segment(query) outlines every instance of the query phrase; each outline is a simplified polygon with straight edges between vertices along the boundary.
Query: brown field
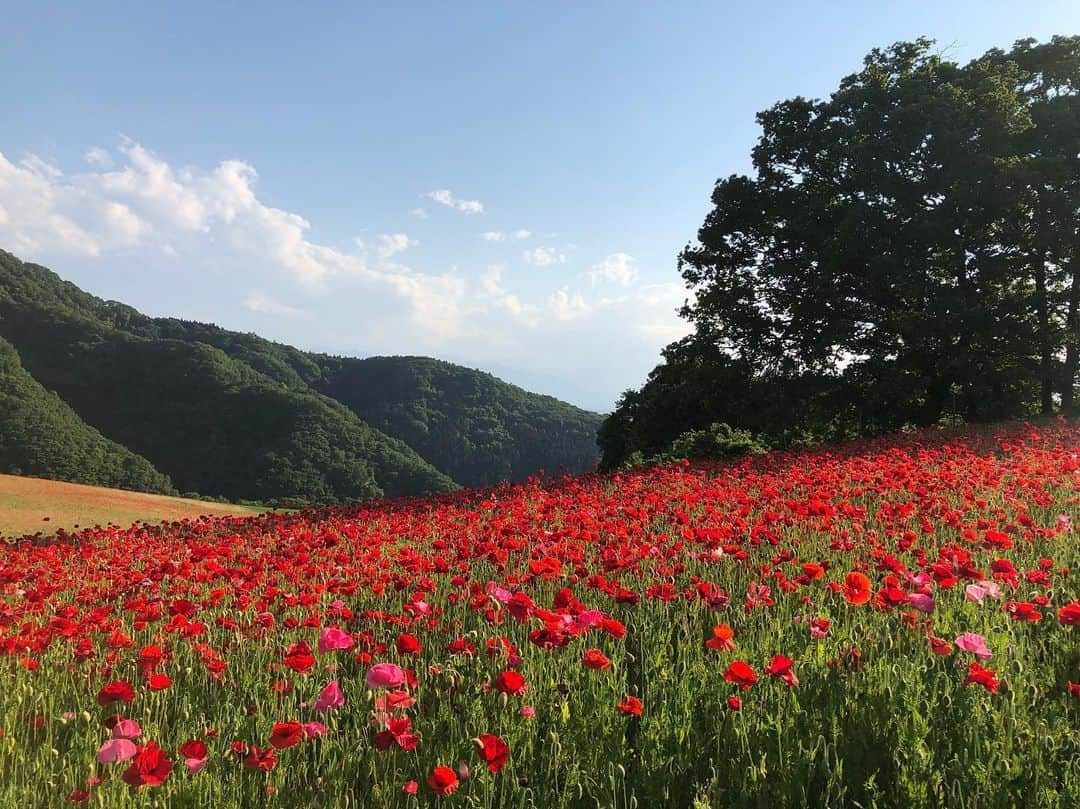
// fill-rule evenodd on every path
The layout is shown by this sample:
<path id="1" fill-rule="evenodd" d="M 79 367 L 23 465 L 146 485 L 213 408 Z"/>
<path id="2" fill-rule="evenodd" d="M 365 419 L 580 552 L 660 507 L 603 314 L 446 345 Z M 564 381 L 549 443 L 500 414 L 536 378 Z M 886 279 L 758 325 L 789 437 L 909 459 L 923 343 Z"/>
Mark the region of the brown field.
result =
<path id="1" fill-rule="evenodd" d="M 61 529 L 68 530 L 111 524 L 127 527 L 136 522 L 170 521 L 206 515 L 252 515 L 260 512 L 254 507 L 220 504 L 180 498 L 0 474 L 0 536 L 8 538 L 37 533 L 49 535 Z"/>

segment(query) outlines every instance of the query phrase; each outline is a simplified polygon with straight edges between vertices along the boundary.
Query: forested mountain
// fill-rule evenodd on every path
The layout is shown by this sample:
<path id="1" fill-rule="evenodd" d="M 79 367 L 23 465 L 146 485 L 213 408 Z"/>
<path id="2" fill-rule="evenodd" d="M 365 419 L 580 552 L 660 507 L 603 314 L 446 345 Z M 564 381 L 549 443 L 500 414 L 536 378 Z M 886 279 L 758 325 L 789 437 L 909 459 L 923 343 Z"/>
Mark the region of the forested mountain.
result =
<path id="1" fill-rule="evenodd" d="M 562 468 L 576 472 L 588 469 L 597 461 L 596 433 L 600 417 L 550 397 L 533 394 L 499 380 L 490 374 L 423 357 L 379 357 L 364 359 L 315 356 L 323 375 L 314 384 L 317 389 L 345 404 L 369 424 L 406 442 L 439 469 L 464 486 L 484 485 L 494 479 L 521 479 L 542 469 L 555 473 Z"/>
<path id="2" fill-rule="evenodd" d="M 0 251 L 0 335 L 16 346 L 27 371 L 102 433 L 148 459 L 183 491 L 241 499 L 334 502 L 383 494 L 397 495 L 453 489 L 457 484 L 481 485 L 524 476 L 541 468 L 580 471 L 596 462 L 595 429 L 601 417 L 548 398 L 529 394 L 476 371 L 420 358 L 343 359 L 307 353 L 248 334 L 233 333 L 212 325 L 145 316 L 129 306 L 95 298 L 43 268 Z M 390 386 L 388 373 L 415 383 Z"/>
<path id="3" fill-rule="evenodd" d="M 60 398 L 43 387 L 22 367 L 17 353 L 8 341 L 0 339 L 0 473 L 47 477 L 88 484 L 163 493 L 176 493 L 168 477 L 160 473 L 145 459 L 107 438 L 86 423 Z"/>

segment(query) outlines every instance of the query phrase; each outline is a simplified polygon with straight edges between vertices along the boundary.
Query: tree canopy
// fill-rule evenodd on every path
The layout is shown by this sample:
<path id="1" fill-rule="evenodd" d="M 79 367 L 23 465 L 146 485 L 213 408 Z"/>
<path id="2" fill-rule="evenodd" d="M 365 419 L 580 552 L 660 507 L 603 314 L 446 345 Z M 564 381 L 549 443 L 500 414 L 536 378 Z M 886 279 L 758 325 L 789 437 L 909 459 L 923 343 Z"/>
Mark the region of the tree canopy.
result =
<path id="1" fill-rule="evenodd" d="M 712 192 L 712 210 L 677 262 L 689 293 L 683 312 L 695 334 L 665 351 L 665 360 L 640 391 L 628 392 L 600 433 L 606 465 L 617 464 L 625 452 L 656 450 L 651 442 L 717 421 L 754 430 L 779 443 L 807 436 L 836 437 L 935 422 L 946 415 L 985 421 L 1073 406 L 1080 351 L 1080 285 L 1076 282 L 1080 170 L 1080 37 L 1056 37 L 1046 44 L 1024 39 L 1008 51 L 996 49 L 963 66 L 946 59 L 925 38 L 877 50 L 825 100 L 789 99 L 759 114 L 762 133 L 752 153 L 754 173 L 720 179 Z"/>
<path id="2" fill-rule="evenodd" d="M 145 459 L 105 437 L 88 425 L 61 399 L 41 386 L 22 366 L 16 351 L 6 340 L 0 339 L 0 472 L 58 479 L 87 484 L 162 493 L 176 493 L 168 477 L 160 473 Z"/>

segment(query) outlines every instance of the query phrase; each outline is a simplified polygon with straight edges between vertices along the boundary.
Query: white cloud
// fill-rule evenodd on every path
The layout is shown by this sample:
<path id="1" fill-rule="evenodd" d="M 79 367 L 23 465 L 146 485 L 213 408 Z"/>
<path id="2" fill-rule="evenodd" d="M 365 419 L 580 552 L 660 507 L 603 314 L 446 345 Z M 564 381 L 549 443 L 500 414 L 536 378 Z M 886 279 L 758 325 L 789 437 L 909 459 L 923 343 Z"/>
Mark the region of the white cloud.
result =
<path id="1" fill-rule="evenodd" d="M 394 234 L 380 234 L 378 237 L 379 243 L 377 249 L 377 253 L 380 259 L 386 260 L 403 251 L 418 244 L 417 240 L 411 239 L 406 233 L 396 233 Z"/>
<path id="2" fill-rule="evenodd" d="M 556 264 L 566 264 L 566 254 L 558 253 L 555 249 L 547 247 L 538 247 L 534 249 L 523 253 L 523 260 L 527 263 L 540 267 Z"/>
<path id="3" fill-rule="evenodd" d="M 277 268 L 310 290 L 321 290 L 331 279 L 350 278 L 385 289 L 408 305 L 413 319 L 433 332 L 443 334 L 456 328 L 461 316 L 452 311 L 453 303 L 461 298 L 461 279 L 417 273 L 387 261 L 416 242 L 402 233 L 380 235 L 373 252 L 357 239 L 351 252 L 308 240 L 309 222 L 300 215 L 265 205 L 255 196 L 256 169 L 241 161 L 224 161 L 213 169 L 175 168 L 134 142 L 124 141 L 119 150 L 125 161 L 118 169 L 65 177 L 59 169 L 31 154 L 17 166 L 0 154 L 0 206 L 9 214 L 0 224 L 0 243 L 26 257 L 100 256 L 108 252 L 137 250 L 149 261 L 156 255 L 246 267 Z"/>
<path id="4" fill-rule="evenodd" d="M 111 167 L 113 163 L 111 155 L 105 149 L 98 147 L 92 147 L 86 151 L 85 156 L 86 162 L 92 165 L 107 167 Z"/>
<path id="5" fill-rule="evenodd" d="M 424 196 L 439 204 L 453 208 L 466 213 L 483 213 L 484 207 L 480 201 L 474 200 L 465 200 L 456 198 L 450 190 L 445 189 L 433 190 Z"/>
<path id="6" fill-rule="evenodd" d="M 678 283 L 643 285 L 629 256 L 594 257 L 571 270 L 568 246 L 535 248 L 524 253 L 529 264 L 550 269 L 516 279 L 499 264 L 475 270 L 467 264 L 455 267 L 451 256 L 426 267 L 405 266 L 416 239 L 399 231 L 332 242 L 316 237 L 314 225 L 298 212 L 271 206 L 259 198 L 256 168 L 238 159 L 207 167 L 174 166 L 135 142 L 125 141 L 108 153 L 110 165 L 92 161 L 69 173 L 35 155 L 15 163 L 0 154 L 0 246 L 26 259 L 50 264 L 62 275 L 93 290 L 163 314 L 182 314 L 242 329 L 237 310 L 260 313 L 266 337 L 305 347 L 351 355 L 381 353 L 434 355 L 493 370 L 517 382 L 603 408 L 624 388 L 639 383 L 658 358 L 658 348 L 688 330 L 674 313 L 686 293 Z M 526 231 L 498 231 L 505 241 L 530 238 Z M 590 271 L 611 287 L 589 286 Z M 456 210 L 463 202 L 449 195 Z M 573 277 L 586 282 L 576 289 Z"/>
<path id="7" fill-rule="evenodd" d="M 413 216 L 422 219 L 428 218 L 428 214 L 426 210 L 418 207 L 410 210 L 409 213 Z"/>
<path id="8" fill-rule="evenodd" d="M 547 303 L 547 313 L 558 321 L 566 321 L 589 317 L 593 311 L 593 307 L 589 305 L 578 292 L 570 293 L 567 288 L 563 288 L 552 293 L 549 297 Z"/>
<path id="9" fill-rule="evenodd" d="M 22 166 L 36 175 L 40 177 L 52 180 L 61 177 L 62 173 L 60 169 L 44 160 L 38 156 L 33 154 L 28 154 L 21 162 Z"/>
<path id="10" fill-rule="evenodd" d="M 505 237 L 504 233 L 497 231 L 488 231 L 481 234 L 481 238 L 486 241 L 495 242 L 503 241 Z"/>
<path id="11" fill-rule="evenodd" d="M 279 316 L 296 317 L 304 313 L 298 308 L 281 303 L 261 291 L 253 290 L 244 300 L 245 307 L 254 312 Z"/>
<path id="12" fill-rule="evenodd" d="M 594 265 L 587 274 L 593 286 L 606 282 L 613 282 L 623 286 L 629 286 L 636 283 L 640 277 L 639 269 L 635 266 L 633 257 L 625 253 L 619 252 L 607 256 L 603 261 Z"/>

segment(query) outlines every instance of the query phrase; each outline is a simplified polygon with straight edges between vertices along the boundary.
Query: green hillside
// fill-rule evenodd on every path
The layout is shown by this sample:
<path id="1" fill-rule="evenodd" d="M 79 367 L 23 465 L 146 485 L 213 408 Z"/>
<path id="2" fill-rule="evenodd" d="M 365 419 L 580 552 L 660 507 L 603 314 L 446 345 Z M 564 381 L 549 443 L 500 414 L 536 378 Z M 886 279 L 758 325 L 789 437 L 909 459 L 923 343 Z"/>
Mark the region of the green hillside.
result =
<path id="1" fill-rule="evenodd" d="M 148 337 L 124 329 L 125 323 L 146 320 L 133 310 L 101 301 L 65 283 L 48 270 L 0 254 L 0 334 L 15 345 L 32 376 L 67 402 L 83 419 L 109 437 L 148 459 L 183 491 L 249 500 L 289 499 L 334 502 L 380 495 L 404 495 L 455 488 L 453 481 L 430 466 L 410 448 L 363 423 L 347 408 L 308 389 L 294 390 L 206 343 Z"/>
<path id="2" fill-rule="evenodd" d="M 540 470 L 580 472 L 591 468 L 597 459 L 596 434 L 600 417 L 550 397 L 529 393 L 489 374 L 425 357 L 378 357 L 363 359 L 316 356 L 324 374 L 314 385 L 320 391 L 344 403 L 369 424 L 408 443 L 435 466 L 465 486 L 481 485 L 502 479 L 519 480 Z"/>
<path id="3" fill-rule="evenodd" d="M 580 472 L 592 467 L 598 455 L 594 436 L 601 417 L 549 397 L 529 393 L 485 373 L 422 357 L 341 358 L 308 353 L 252 335 L 179 319 L 147 317 L 131 307 L 89 295 L 45 268 L 0 251 L 0 335 L 15 345 L 28 372 L 102 434 L 148 459 L 183 491 L 241 499 L 334 502 L 377 495 L 404 495 L 521 479 L 540 470 Z"/>
<path id="4" fill-rule="evenodd" d="M 172 494 L 174 490 L 168 477 L 160 473 L 145 459 L 106 437 L 83 421 L 62 399 L 39 384 L 22 366 L 17 352 L 6 340 L 0 339 L 0 473 L 52 478 L 94 485 Z"/>

